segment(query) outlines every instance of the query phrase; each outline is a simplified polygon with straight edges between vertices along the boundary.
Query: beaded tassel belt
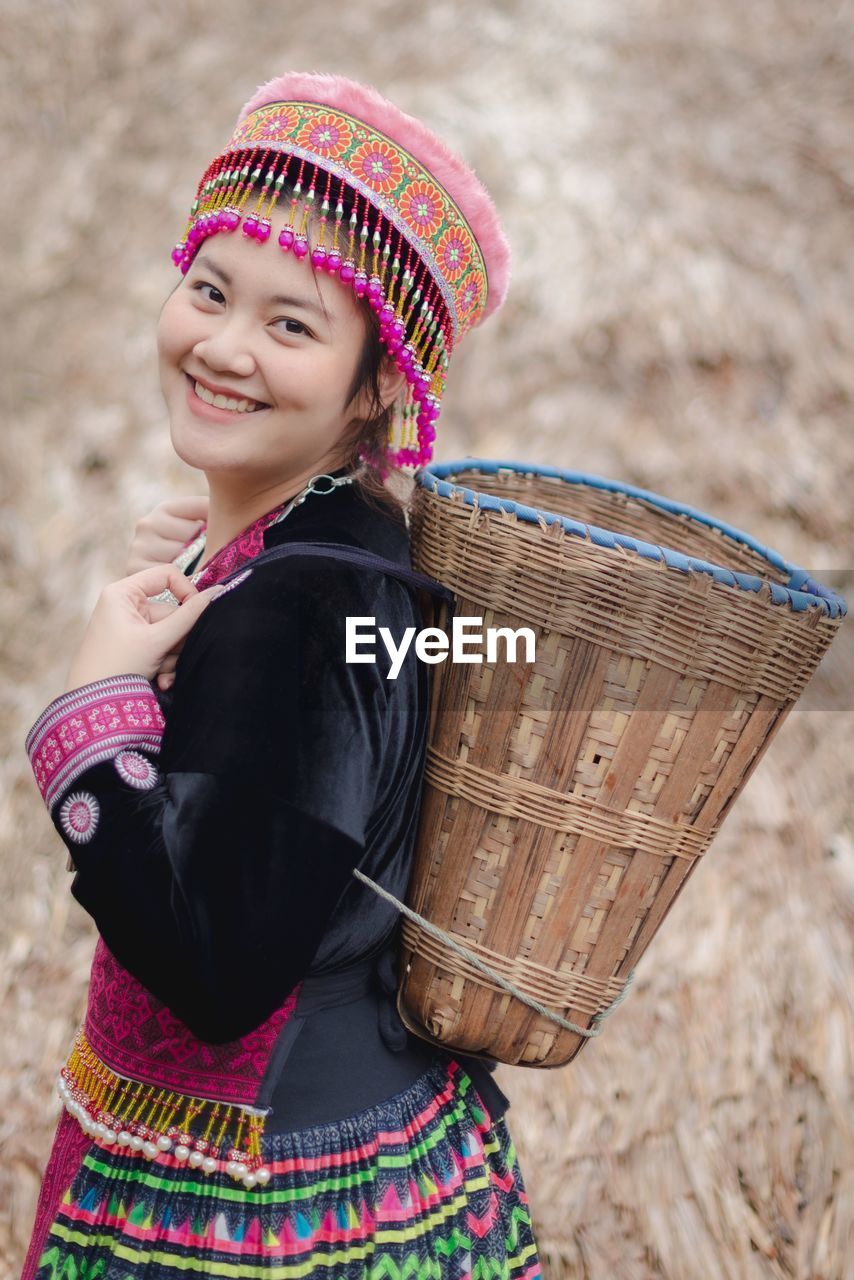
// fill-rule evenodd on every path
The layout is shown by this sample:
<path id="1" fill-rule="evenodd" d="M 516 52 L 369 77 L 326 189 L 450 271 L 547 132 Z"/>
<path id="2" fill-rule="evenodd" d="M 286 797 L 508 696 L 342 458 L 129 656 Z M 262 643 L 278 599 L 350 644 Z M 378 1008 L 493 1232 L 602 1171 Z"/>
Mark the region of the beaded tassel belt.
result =
<path id="1" fill-rule="evenodd" d="M 101 1061 L 81 1029 L 56 1085 L 65 1108 L 78 1120 L 85 1132 L 100 1142 L 136 1151 L 148 1160 L 167 1157 L 210 1174 L 222 1170 L 248 1187 L 268 1184 L 271 1171 L 262 1164 L 261 1141 L 268 1111 L 195 1097 L 121 1076 Z"/>

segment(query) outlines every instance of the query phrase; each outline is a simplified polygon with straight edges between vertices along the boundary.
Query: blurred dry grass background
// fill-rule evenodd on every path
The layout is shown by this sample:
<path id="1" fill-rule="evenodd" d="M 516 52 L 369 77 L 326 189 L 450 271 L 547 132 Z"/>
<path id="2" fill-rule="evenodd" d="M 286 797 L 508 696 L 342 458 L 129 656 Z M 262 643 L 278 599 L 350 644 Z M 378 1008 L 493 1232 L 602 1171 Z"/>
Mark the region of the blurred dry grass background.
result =
<path id="1" fill-rule="evenodd" d="M 742 527 L 851 597 L 854 347 L 854 11 L 830 0 L 686 0 L 366 1 L 312 6 L 116 0 L 2 0 L 0 107 L 5 128 L 3 237 L 2 690 L 0 965 L 0 1269 L 17 1277 L 58 1106 L 52 1083 L 83 1010 L 94 928 L 68 894 L 64 854 L 39 802 L 21 744 L 34 717 L 61 686 L 68 655 L 103 582 L 123 575 L 125 547 L 137 517 L 168 493 L 204 491 L 203 482 L 172 457 L 158 391 L 153 337 L 158 307 L 176 279 L 168 252 L 181 231 L 197 178 L 255 85 L 289 67 L 333 70 L 371 81 L 462 149 L 493 191 L 515 249 L 515 280 L 504 312 L 465 342 L 452 370 L 437 458 L 473 455 L 534 460 L 621 478 L 690 503 Z M 549 1280 L 756 1280 L 760 1277 L 841 1280 L 854 1276 L 854 1162 L 852 1158 L 854 839 L 851 640 L 843 632 L 640 966 L 632 993 L 577 1062 L 556 1073 L 501 1069 Z"/>

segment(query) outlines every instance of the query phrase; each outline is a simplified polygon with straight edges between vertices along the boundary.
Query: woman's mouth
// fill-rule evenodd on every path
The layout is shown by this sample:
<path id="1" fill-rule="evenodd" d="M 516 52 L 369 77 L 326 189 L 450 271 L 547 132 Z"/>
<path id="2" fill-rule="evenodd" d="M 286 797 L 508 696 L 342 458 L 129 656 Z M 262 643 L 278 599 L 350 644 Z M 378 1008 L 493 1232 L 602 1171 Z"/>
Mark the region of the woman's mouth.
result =
<path id="1" fill-rule="evenodd" d="M 213 392 L 189 375 L 184 374 L 187 384 L 187 399 L 191 410 L 201 416 L 215 420 L 233 419 L 238 416 L 256 413 L 267 410 L 270 406 L 252 399 L 232 397 Z"/>

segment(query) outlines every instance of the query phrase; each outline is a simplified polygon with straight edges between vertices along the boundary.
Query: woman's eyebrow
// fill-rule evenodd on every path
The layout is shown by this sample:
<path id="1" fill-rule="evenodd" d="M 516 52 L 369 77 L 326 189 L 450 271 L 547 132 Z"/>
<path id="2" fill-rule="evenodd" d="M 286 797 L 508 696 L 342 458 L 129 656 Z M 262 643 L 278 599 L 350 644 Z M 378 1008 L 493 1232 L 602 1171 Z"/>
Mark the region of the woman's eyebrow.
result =
<path id="1" fill-rule="evenodd" d="M 332 318 L 323 306 L 307 298 L 288 295 L 276 295 L 269 298 L 269 302 L 275 305 L 294 306 L 301 308 L 322 317 L 332 324 Z M 220 278 L 227 287 L 231 287 L 232 283 L 231 277 L 213 262 L 208 254 L 200 254 L 195 261 Z"/>
<path id="2" fill-rule="evenodd" d="M 331 318 L 327 311 L 316 303 L 307 299 L 299 297 L 284 295 L 277 295 L 272 297 L 268 300 L 275 305 L 292 306 L 305 309 L 319 316 L 323 316 L 330 324 L 333 323 Z"/>

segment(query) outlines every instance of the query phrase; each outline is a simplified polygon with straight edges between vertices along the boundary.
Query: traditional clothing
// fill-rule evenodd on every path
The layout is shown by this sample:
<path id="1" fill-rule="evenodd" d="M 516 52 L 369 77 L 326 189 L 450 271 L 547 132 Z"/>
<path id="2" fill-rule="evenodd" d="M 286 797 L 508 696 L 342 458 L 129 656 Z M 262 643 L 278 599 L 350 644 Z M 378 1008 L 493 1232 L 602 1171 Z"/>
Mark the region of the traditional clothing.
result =
<path id="1" fill-rule="evenodd" d="M 540 1275 L 525 1189 L 503 1113 L 508 1103 L 484 1063 L 440 1051 L 406 1033 L 393 1008 L 398 915 L 351 875 L 356 867 L 399 897 L 404 897 L 416 832 L 428 713 L 427 670 L 411 650 L 395 680 L 382 645 L 371 662 L 345 662 L 345 618 L 372 617 L 399 641 L 406 627 L 424 625 L 411 587 L 383 571 L 297 555 L 252 566 L 260 549 L 291 542 L 341 542 L 409 566 L 406 525 L 369 507 L 352 486 L 295 507 L 286 520 L 243 532 L 221 564 L 244 568 L 187 634 L 170 695 L 158 694 L 142 676 L 112 677 L 64 694 L 46 708 L 27 737 L 34 773 L 76 869 L 71 891 L 99 926 L 87 1012 L 62 1076 L 63 1111 L 43 1186 L 24 1280 L 82 1274 L 152 1280 L 181 1275 L 529 1277 Z"/>

